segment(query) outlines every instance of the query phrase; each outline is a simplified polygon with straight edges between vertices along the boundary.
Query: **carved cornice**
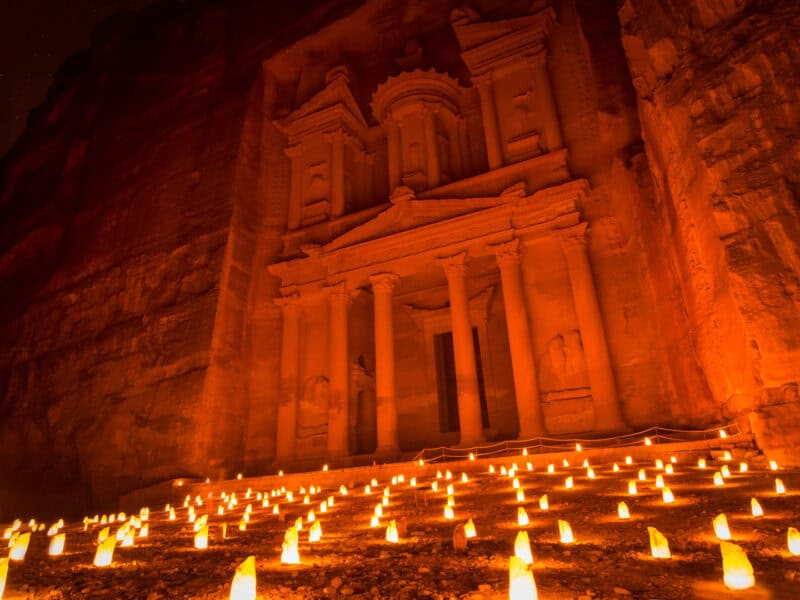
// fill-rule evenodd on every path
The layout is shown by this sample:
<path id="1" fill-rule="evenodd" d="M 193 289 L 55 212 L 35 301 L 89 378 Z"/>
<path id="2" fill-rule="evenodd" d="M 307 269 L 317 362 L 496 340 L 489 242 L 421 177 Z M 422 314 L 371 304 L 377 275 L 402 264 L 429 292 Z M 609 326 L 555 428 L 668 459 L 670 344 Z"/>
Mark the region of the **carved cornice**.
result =
<path id="1" fill-rule="evenodd" d="M 374 293 L 391 293 L 400 281 L 400 277 L 394 273 L 388 273 L 379 273 L 369 276 L 369 280 Z"/>
<path id="2" fill-rule="evenodd" d="M 452 256 L 439 258 L 437 260 L 444 270 L 447 277 L 456 276 L 463 276 L 466 272 L 468 267 L 467 260 L 467 251 L 463 251 Z"/>
<path id="3" fill-rule="evenodd" d="M 279 297 L 273 298 L 274 304 L 282 308 L 284 313 L 284 314 L 291 313 L 295 313 L 299 312 L 301 300 L 301 295 L 296 291 L 286 293 Z"/>
<path id="4" fill-rule="evenodd" d="M 519 264 L 520 260 L 519 240 L 515 238 L 511 241 L 493 246 L 495 250 L 496 260 L 499 266 Z"/>
<path id="5" fill-rule="evenodd" d="M 569 248 L 585 248 L 587 243 L 587 239 L 589 231 L 588 222 L 581 222 L 573 226 L 562 229 L 555 230 L 555 232 L 564 247 Z"/>

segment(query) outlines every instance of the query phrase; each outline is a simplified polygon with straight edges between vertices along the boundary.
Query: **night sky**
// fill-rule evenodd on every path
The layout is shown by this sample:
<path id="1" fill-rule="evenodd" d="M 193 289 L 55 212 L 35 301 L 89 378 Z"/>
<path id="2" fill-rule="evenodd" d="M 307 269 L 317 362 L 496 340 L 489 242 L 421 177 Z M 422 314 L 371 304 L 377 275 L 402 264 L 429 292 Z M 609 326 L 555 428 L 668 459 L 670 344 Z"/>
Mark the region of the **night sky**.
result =
<path id="1" fill-rule="evenodd" d="M 107 17 L 122 10 L 149 5 L 154 0 L 0 0 L 0 158 L 7 152 L 24 128 L 28 112 L 43 101 L 54 74 L 65 59 L 80 49 L 89 46 L 91 30 Z"/>

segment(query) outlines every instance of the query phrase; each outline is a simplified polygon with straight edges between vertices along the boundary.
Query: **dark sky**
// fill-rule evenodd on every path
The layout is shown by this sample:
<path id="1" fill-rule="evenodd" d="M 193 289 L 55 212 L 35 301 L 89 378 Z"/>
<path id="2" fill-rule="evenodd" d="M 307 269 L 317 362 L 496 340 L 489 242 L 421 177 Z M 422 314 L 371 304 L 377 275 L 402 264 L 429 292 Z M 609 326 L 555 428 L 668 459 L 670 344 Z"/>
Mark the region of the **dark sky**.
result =
<path id="1" fill-rule="evenodd" d="M 154 0 L 0 0 L 0 158 L 5 154 L 24 128 L 28 112 L 43 101 L 53 76 L 60 64 L 74 52 L 89 45 L 91 33 L 95 26 L 114 13 L 131 8 L 139 8 L 149 4 Z"/>

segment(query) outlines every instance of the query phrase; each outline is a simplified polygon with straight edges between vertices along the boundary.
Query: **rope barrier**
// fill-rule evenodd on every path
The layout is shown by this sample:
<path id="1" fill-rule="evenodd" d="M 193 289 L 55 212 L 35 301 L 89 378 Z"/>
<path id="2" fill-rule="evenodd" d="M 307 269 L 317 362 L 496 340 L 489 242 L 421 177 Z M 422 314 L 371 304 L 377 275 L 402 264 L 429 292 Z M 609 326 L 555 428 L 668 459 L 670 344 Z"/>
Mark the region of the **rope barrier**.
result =
<path id="1" fill-rule="evenodd" d="M 738 423 L 731 422 L 726 425 L 701 430 L 681 429 L 654 426 L 641 431 L 614 436 L 593 438 L 560 438 L 543 436 L 525 440 L 508 440 L 482 446 L 464 447 L 453 447 L 443 446 L 423 449 L 414 457 L 413 461 L 436 462 L 452 459 L 466 459 L 472 455 L 476 458 L 503 455 L 518 454 L 524 451 L 533 454 L 575 450 L 580 443 L 581 448 L 590 449 L 613 448 L 626 448 L 642 445 L 647 438 L 652 446 L 660 443 L 699 442 L 709 442 L 713 440 L 722 440 L 729 437 L 734 438 L 742 433 Z"/>

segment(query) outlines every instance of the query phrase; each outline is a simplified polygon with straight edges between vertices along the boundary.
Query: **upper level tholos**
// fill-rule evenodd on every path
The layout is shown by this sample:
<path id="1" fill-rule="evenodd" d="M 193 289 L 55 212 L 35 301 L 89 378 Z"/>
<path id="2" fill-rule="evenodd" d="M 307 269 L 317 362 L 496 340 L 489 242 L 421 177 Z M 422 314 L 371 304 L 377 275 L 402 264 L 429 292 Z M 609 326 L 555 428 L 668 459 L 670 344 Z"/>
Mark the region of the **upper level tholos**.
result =
<path id="1" fill-rule="evenodd" d="M 523 181 L 529 192 L 569 179 L 562 136 L 547 65 L 547 39 L 556 18 L 550 7 L 522 17 L 484 23 L 471 9 L 455 9 L 450 18 L 470 80 L 469 86 L 436 69 L 410 69 L 387 78 L 372 92 L 369 114 L 364 114 L 351 89 L 347 66 L 339 66 L 327 71 L 324 87 L 275 125 L 287 136 L 286 154 L 291 160 L 290 202 L 283 255 L 287 258 L 303 254 L 302 248 L 328 242 L 386 209 L 392 196 L 407 188 L 419 198 L 461 198 L 495 196 L 512 185 Z"/>

